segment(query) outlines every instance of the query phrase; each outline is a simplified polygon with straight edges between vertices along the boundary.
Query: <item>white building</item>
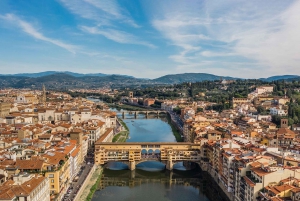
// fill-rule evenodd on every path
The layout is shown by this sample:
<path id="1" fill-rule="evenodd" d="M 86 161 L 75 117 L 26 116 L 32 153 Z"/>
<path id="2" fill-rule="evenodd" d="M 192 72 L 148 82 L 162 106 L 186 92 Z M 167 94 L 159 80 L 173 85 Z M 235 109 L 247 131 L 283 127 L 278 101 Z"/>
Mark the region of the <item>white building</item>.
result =
<path id="1" fill-rule="evenodd" d="M 47 177 L 44 177 L 40 175 L 31 175 L 24 173 L 26 174 L 23 174 L 15 175 L 13 179 L 14 183 L 15 184 L 9 185 L 11 184 L 5 184 L 1 186 L 1 191 L 0 200 L 13 201 L 19 200 L 20 201 L 49 201 L 50 199 L 49 181 Z"/>
<path id="2" fill-rule="evenodd" d="M 273 91 L 273 86 L 260 86 L 262 87 L 257 87 L 255 91 L 258 95 L 268 93 L 272 93 Z"/>
<path id="3" fill-rule="evenodd" d="M 274 107 L 270 108 L 270 114 L 273 115 L 283 116 L 287 116 L 287 110 L 282 109 L 282 107 L 280 106 L 278 107 Z"/>

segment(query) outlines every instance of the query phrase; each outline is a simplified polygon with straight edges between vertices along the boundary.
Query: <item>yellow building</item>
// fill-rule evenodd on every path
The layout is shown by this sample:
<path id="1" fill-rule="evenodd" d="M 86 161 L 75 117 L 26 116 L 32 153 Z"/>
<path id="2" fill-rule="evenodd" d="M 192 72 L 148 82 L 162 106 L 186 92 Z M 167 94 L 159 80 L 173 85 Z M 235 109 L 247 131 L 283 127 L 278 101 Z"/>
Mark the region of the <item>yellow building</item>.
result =
<path id="1" fill-rule="evenodd" d="M 241 104 L 250 103 L 251 102 L 250 99 L 246 98 L 233 98 L 232 103 L 233 103 L 233 107 L 234 109 L 237 105 Z"/>
<path id="2" fill-rule="evenodd" d="M 9 115 L 10 109 L 11 104 L 10 103 L 0 102 L 0 118 L 2 118 L 8 115 Z"/>
<path id="3" fill-rule="evenodd" d="M 274 97 L 270 96 L 259 96 L 258 99 L 258 101 L 270 101 L 274 99 Z"/>
<path id="4" fill-rule="evenodd" d="M 70 167 L 68 158 L 66 154 L 65 153 L 55 152 L 49 152 L 47 153 L 42 156 L 45 160 L 45 167 L 44 165 L 45 173 L 45 177 L 49 177 L 50 193 L 55 195 L 60 193 L 68 187 L 68 183 L 70 182 Z"/>

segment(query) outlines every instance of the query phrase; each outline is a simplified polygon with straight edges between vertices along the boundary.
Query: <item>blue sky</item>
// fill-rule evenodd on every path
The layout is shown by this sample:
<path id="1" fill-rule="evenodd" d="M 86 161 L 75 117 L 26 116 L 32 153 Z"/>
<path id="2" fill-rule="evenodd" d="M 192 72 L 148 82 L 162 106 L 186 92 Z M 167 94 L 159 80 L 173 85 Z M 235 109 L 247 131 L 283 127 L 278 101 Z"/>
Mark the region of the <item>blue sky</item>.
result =
<path id="1" fill-rule="evenodd" d="M 81 0 L 0 0 L 0 74 L 39 72 L 52 70 L 88 73 L 125 74 L 143 78 L 155 78 L 163 75 L 192 72 L 231 76 L 246 78 L 257 78 L 283 74 L 300 74 L 300 1 L 296 0 L 228 0 L 224 1 L 212 0 Z"/>

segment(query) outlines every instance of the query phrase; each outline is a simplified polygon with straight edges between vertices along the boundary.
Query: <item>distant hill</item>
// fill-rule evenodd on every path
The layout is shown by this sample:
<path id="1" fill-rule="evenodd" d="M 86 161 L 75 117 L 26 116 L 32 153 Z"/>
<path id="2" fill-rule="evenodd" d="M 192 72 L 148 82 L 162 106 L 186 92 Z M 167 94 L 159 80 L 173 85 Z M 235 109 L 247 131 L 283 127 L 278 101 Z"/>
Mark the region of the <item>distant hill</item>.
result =
<path id="1" fill-rule="evenodd" d="M 100 73 L 94 74 L 84 74 L 69 72 L 45 71 L 47 72 L 35 73 L 27 73 L 11 75 L 0 75 L 0 88 L 5 88 L 9 87 L 18 88 L 34 88 L 32 89 L 40 88 L 44 84 L 47 88 L 52 89 L 61 89 L 84 88 L 114 87 L 139 87 L 143 86 L 156 85 L 177 84 L 185 82 L 198 82 L 206 80 L 210 81 L 215 80 L 220 80 L 221 76 L 211 74 L 203 73 L 190 73 L 167 75 L 154 79 L 136 78 L 131 76 L 123 75 L 109 75 Z M 300 80 L 300 76 L 296 75 L 280 75 L 278 76 L 274 76 L 267 78 L 261 78 L 261 80 L 269 82 L 276 80 L 283 80 L 283 79 L 287 81 Z M 235 78 L 226 76 L 222 76 L 222 79 L 229 80 L 235 80 L 241 78 Z"/>
<path id="2" fill-rule="evenodd" d="M 44 71 L 46 72 L 32 73 L 28 73 L 12 74 L 4 74 L 0 75 L 1 76 L 8 76 L 25 77 L 29 77 L 34 78 L 46 76 L 50 75 L 57 74 L 61 73 L 69 75 L 76 77 L 93 76 L 97 76 L 101 77 L 103 76 L 107 76 L 107 74 L 98 73 L 92 74 L 85 74 L 77 73 L 66 71 Z"/>
<path id="3" fill-rule="evenodd" d="M 151 81 L 136 78 L 128 76 L 117 75 L 95 76 L 90 76 L 86 75 L 82 76 L 74 76 L 69 74 L 63 73 L 57 73 L 53 74 L 49 74 L 44 76 L 38 77 L 11 76 L 6 76 L 0 75 L 0 87 L 3 88 L 9 87 L 18 88 L 40 88 L 43 84 L 49 89 L 60 89 L 83 88 L 95 88 L 107 86 L 107 87 L 116 86 L 138 86 L 142 84 L 151 84 Z"/>
<path id="4" fill-rule="evenodd" d="M 211 74 L 201 73 L 185 73 L 183 74 L 178 74 L 166 75 L 152 80 L 152 81 L 160 83 L 174 84 L 186 82 L 198 82 L 206 80 L 210 81 L 215 80 L 220 80 L 220 78 L 228 80 L 237 79 L 239 78 L 228 77 L 226 76 L 219 76 Z"/>
<path id="5" fill-rule="evenodd" d="M 260 78 L 260 80 L 266 81 L 270 82 L 278 80 L 283 80 L 296 79 L 298 78 L 299 80 L 300 76 L 296 75 L 279 75 L 277 76 L 273 76 L 266 78 Z"/>

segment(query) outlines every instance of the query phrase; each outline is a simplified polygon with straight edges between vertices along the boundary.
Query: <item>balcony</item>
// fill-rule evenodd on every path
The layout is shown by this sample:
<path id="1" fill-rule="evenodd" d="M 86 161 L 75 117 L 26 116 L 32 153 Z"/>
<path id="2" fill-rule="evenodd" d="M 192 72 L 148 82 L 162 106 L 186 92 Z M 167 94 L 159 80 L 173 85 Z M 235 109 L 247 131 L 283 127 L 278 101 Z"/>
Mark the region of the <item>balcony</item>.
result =
<path id="1" fill-rule="evenodd" d="M 245 192 L 240 191 L 240 198 L 245 198 Z"/>
<path id="2" fill-rule="evenodd" d="M 245 185 L 246 185 L 246 182 L 244 178 L 242 178 L 241 181 L 242 184 Z"/>
<path id="3" fill-rule="evenodd" d="M 258 179 L 252 176 L 245 176 L 255 184 L 256 183 L 260 183 Z"/>

